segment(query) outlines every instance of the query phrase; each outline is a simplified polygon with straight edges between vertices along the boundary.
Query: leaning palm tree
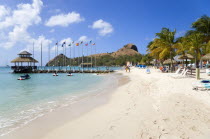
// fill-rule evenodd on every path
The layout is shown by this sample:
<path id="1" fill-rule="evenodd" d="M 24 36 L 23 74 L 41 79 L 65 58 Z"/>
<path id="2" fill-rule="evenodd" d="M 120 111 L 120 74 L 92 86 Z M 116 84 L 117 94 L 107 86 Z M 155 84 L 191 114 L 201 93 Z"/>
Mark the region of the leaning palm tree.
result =
<path id="1" fill-rule="evenodd" d="M 199 79 L 200 77 L 199 64 L 200 58 L 201 60 L 202 49 L 204 45 L 203 42 L 204 37 L 202 33 L 197 32 L 193 32 L 195 33 L 192 33 L 186 37 L 188 44 L 187 42 L 188 51 L 192 54 L 193 54 L 195 58 L 196 70 L 196 79 Z"/>

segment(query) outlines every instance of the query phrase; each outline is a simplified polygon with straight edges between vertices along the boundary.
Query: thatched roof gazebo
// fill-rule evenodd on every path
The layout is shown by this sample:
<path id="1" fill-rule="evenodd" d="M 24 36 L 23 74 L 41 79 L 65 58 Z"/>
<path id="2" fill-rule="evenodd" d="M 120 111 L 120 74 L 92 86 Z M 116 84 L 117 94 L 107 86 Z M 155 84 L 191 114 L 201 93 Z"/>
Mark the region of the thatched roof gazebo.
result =
<path id="1" fill-rule="evenodd" d="M 185 58 L 186 68 L 187 66 L 187 60 L 190 59 L 194 59 L 194 57 L 190 54 L 184 54 L 183 56 L 182 54 L 179 58 L 179 59 L 183 59 L 184 60 Z"/>
<path id="2" fill-rule="evenodd" d="M 11 63 L 14 63 L 15 65 L 16 66 L 12 66 L 12 70 L 13 69 L 15 73 L 26 73 L 30 72 L 34 69 L 38 69 L 37 68 L 34 64 L 39 62 L 35 59 L 31 57 L 32 54 L 26 51 L 24 51 L 18 54 L 20 56 L 11 61 Z"/>
<path id="3" fill-rule="evenodd" d="M 186 55 L 182 55 L 178 58 L 181 59 L 194 59 L 194 57 L 190 54 L 184 54 Z"/>
<path id="4" fill-rule="evenodd" d="M 168 59 L 164 61 L 163 64 L 167 64 L 176 63 L 176 61 L 174 60 Z"/>
<path id="5" fill-rule="evenodd" d="M 29 62 L 38 63 L 38 61 L 37 60 L 32 58 L 33 57 L 17 57 L 17 58 L 11 61 L 11 63 L 18 63 Z"/>
<path id="6" fill-rule="evenodd" d="M 210 60 L 210 53 L 209 53 L 205 55 L 200 59 L 205 60 Z"/>

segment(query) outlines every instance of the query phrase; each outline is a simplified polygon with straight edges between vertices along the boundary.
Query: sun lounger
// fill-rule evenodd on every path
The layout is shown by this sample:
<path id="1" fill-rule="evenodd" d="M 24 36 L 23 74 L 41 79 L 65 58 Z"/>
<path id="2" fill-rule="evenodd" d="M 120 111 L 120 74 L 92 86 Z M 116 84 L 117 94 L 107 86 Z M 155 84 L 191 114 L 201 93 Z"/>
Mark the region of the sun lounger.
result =
<path id="1" fill-rule="evenodd" d="M 182 70 L 184 71 L 180 74 L 173 76 L 171 77 L 176 78 L 183 78 L 187 77 L 187 73 L 189 70 L 187 68 L 186 70 Z"/>
<path id="2" fill-rule="evenodd" d="M 187 69 L 183 69 L 181 73 L 173 74 L 172 73 L 171 77 L 175 77 L 178 76 L 183 75 L 186 70 Z"/>
<path id="3" fill-rule="evenodd" d="M 180 74 L 181 68 L 178 68 L 175 73 L 172 73 L 168 75 L 170 76 L 175 76 L 179 74 Z M 184 70 L 184 69 L 183 68 L 183 70 Z"/>
<path id="4" fill-rule="evenodd" d="M 209 90 L 210 88 L 210 80 L 202 80 L 200 81 L 195 82 L 191 85 L 193 86 L 193 90 L 200 90 L 198 89 L 205 90 Z"/>
<path id="5" fill-rule="evenodd" d="M 210 69 L 206 69 L 206 72 L 209 77 L 210 75 Z"/>

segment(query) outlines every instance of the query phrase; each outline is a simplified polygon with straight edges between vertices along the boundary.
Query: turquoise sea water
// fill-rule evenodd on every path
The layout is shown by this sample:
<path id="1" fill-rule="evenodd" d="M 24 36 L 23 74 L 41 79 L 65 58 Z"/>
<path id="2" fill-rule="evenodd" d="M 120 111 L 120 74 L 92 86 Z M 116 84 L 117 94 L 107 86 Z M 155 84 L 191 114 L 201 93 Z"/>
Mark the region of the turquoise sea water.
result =
<path id="1" fill-rule="evenodd" d="M 22 74 L 12 74 L 9 68 L 0 68 L 0 137 L 14 130 L 43 115 L 47 112 L 53 111 L 55 109 L 59 107 L 67 106 L 76 101 L 79 97 L 87 95 L 90 93 L 94 93 L 99 92 L 108 86 L 107 82 L 112 84 L 113 80 L 109 77 L 105 76 L 98 76 L 95 74 L 74 74 L 74 76 L 67 76 L 67 74 L 59 74 L 59 76 L 55 77 L 48 73 L 46 74 L 30 74 L 31 78 L 32 79 L 20 81 L 16 79 Z"/>

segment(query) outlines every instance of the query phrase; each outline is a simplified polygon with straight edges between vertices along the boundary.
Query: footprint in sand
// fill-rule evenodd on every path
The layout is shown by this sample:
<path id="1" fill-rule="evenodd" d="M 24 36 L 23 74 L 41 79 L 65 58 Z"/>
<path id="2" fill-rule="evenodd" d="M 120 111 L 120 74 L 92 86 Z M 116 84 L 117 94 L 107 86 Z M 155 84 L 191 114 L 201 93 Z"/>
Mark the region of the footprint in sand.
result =
<path id="1" fill-rule="evenodd" d="M 115 127 L 116 126 L 110 126 L 109 130 L 113 130 Z"/>
<path id="2" fill-rule="evenodd" d="M 168 122 L 169 120 L 169 118 L 168 118 L 161 119 L 165 122 Z"/>
<path id="3" fill-rule="evenodd" d="M 191 126 L 193 127 L 188 128 L 194 131 L 198 131 L 196 127 L 195 126 Z"/>
<path id="4" fill-rule="evenodd" d="M 156 119 L 155 121 L 153 121 L 154 124 L 158 124 L 157 123 Z"/>

